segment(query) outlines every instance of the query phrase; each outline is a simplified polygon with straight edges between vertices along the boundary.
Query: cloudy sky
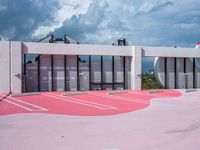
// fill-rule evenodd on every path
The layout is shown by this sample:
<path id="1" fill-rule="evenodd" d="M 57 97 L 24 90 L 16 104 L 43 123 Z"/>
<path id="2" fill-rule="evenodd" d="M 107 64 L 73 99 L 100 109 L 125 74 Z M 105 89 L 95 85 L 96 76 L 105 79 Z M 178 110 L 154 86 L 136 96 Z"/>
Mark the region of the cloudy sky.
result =
<path id="1" fill-rule="evenodd" d="M 0 34 L 5 38 L 12 40 L 31 41 L 35 41 L 51 33 L 55 34 L 58 37 L 62 37 L 65 33 L 81 43 L 111 44 L 119 38 L 123 37 L 127 38 L 129 44 L 142 45 L 170 46 L 175 45 L 180 46 L 193 47 L 197 41 L 200 41 L 200 0 L 19 0 L 0 0 Z"/>

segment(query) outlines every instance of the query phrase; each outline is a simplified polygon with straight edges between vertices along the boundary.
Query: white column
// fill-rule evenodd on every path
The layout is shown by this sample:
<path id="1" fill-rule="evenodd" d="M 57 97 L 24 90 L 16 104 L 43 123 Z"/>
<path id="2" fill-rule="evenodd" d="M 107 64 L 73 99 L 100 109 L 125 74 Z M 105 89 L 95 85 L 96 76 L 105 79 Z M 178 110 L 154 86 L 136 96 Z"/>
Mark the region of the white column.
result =
<path id="1" fill-rule="evenodd" d="M 0 93 L 9 93 L 10 91 L 10 45 L 9 41 L 0 41 Z"/>
<path id="2" fill-rule="evenodd" d="M 22 46 L 21 42 L 11 42 L 11 90 L 13 93 L 22 92 Z"/>
<path id="3" fill-rule="evenodd" d="M 141 66 L 142 62 L 142 51 L 141 47 L 137 46 L 133 47 L 132 46 L 133 56 L 132 54 L 131 67 L 131 89 L 136 90 L 141 90 L 141 79 L 142 75 L 141 70 L 142 70 L 141 68 L 142 64 Z"/>

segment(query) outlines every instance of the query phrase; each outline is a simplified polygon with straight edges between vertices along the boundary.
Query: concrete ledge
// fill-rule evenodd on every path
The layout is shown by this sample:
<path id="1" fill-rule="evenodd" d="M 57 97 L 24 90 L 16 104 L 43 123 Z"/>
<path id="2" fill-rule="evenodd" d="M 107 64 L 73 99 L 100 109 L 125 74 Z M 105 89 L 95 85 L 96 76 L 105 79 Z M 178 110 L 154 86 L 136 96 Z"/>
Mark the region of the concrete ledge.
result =
<path id="1" fill-rule="evenodd" d="M 26 96 L 39 95 L 41 94 L 39 92 L 35 92 L 33 93 L 13 93 L 12 92 L 11 97 L 15 97 Z"/>
<path id="2" fill-rule="evenodd" d="M 193 89 L 192 89 L 185 90 L 186 93 L 191 92 L 195 92 L 199 90 Z"/>
<path id="3" fill-rule="evenodd" d="M 150 94 L 159 93 L 163 92 L 163 90 L 150 90 L 148 93 Z"/>
<path id="4" fill-rule="evenodd" d="M 61 94 L 62 96 L 66 96 L 77 95 L 87 94 L 87 92 L 81 91 L 76 91 L 78 92 L 73 92 Z"/>
<path id="5" fill-rule="evenodd" d="M 123 90 L 119 91 L 109 92 L 106 94 L 110 95 L 113 95 L 118 94 L 127 93 L 127 90 Z"/>

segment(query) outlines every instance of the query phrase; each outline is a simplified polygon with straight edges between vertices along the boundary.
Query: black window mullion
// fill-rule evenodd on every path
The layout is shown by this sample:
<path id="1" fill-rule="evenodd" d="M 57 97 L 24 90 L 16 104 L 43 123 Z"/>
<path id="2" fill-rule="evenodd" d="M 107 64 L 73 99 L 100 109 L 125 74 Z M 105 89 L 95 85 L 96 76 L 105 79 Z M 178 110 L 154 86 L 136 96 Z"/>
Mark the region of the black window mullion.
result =
<path id="1" fill-rule="evenodd" d="M 79 79 L 79 56 L 77 54 L 77 91 L 81 90 L 80 89 L 79 84 L 80 86 Z"/>
<path id="2" fill-rule="evenodd" d="M 91 56 L 89 56 L 89 90 L 91 90 Z"/>
<path id="3" fill-rule="evenodd" d="M 124 55 L 123 60 L 123 87 L 124 91 L 126 87 L 125 85 L 126 83 L 125 70 L 125 59 L 126 57 Z"/>
<path id="4" fill-rule="evenodd" d="M 167 57 L 165 57 L 164 60 L 164 67 L 165 81 L 165 89 L 167 89 Z"/>
<path id="5" fill-rule="evenodd" d="M 174 61 L 174 86 L 176 90 L 177 88 L 177 58 L 175 56 Z"/>
<path id="6" fill-rule="evenodd" d="M 195 86 L 196 82 L 196 60 L 197 59 L 193 58 L 193 88 L 196 88 L 196 84 Z"/>
<path id="7" fill-rule="evenodd" d="M 23 69 L 24 67 L 23 74 L 23 78 L 24 82 L 23 80 L 23 84 L 24 88 L 23 86 L 24 90 L 23 92 L 26 92 L 26 54 L 24 54 L 24 64 Z"/>
<path id="8" fill-rule="evenodd" d="M 104 83 L 103 79 L 104 81 L 103 76 L 103 56 L 101 56 L 101 90 L 103 90 L 103 81 Z"/>
<path id="9" fill-rule="evenodd" d="M 38 92 L 40 92 L 40 55 L 38 55 L 38 67 L 37 65 L 38 73 Z"/>
<path id="10" fill-rule="evenodd" d="M 114 56 L 112 56 L 112 90 L 114 90 L 114 84 L 115 80 L 114 69 Z"/>
<path id="11" fill-rule="evenodd" d="M 67 88 L 67 78 L 66 80 L 67 71 L 66 66 L 67 68 L 66 59 L 66 55 L 64 55 L 64 88 L 66 92 Z"/>
<path id="12" fill-rule="evenodd" d="M 186 73 L 186 58 L 184 58 L 184 73 Z"/>
<path id="13" fill-rule="evenodd" d="M 184 79 L 185 89 L 187 89 L 188 83 L 187 82 L 187 78 L 188 78 L 186 74 L 186 58 L 184 58 L 183 62 L 184 60 L 183 64 L 184 62 Z"/>
<path id="14" fill-rule="evenodd" d="M 53 60 L 54 62 L 53 55 L 51 55 L 51 76 L 52 82 L 51 80 L 52 84 L 51 82 L 52 90 L 53 91 L 54 91 L 53 84 L 54 86 L 53 77 L 54 79 L 54 74 L 53 69 L 54 71 L 53 67 L 54 63 Z"/>

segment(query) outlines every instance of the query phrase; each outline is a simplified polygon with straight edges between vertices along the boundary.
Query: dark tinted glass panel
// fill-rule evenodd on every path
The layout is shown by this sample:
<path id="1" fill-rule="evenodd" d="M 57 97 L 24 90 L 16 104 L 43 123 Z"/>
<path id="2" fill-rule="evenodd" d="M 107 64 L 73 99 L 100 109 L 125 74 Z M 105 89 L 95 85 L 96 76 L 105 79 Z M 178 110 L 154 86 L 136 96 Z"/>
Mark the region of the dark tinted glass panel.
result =
<path id="1" fill-rule="evenodd" d="M 62 55 L 54 55 L 53 58 L 53 90 L 58 91 L 64 91 L 64 81 L 65 83 L 64 78 L 64 56 Z"/>
<path id="2" fill-rule="evenodd" d="M 103 86 L 103 90 L 112 90 L 112 84 L 104 84 Z"/>
<path id="3" fill-rule="evenodd" d="M 79 58 L 79 86 L 80 90 L 89 90 L 89 56 L 81 56 L 77 57 Z"/>
<path id="4" fill-rule="evenodd" d="M 96 83 L 101 83 L 101 56 L 91 56 L 91 82 Z"/>
<path id="5" fill-rule="evenodd" d="M 117 83 L 121 82 L 122 84 L 123 80 L 123 64 L 124 60 L 123 62 L 124 57 L 116 56 L 114 58 L 114 82 Z"/>
<path id="6" fill-rule="evenodd" d="M 103 56 L 103 82 L 106 83 L 112 83 L 112 56 Z"/>
<path id="7" fill-rule="evenodd" d="M 41 55 L 40 58 L 41 58 L 40 61 L 40 91 L 51 91 L 52 89 L 52 71 L 51 64 L 52 60 L 51 59 L 51 55 Z"/>
<path id="8" fill-rule="evenodd" d="M 91 90 L 101 90 L 101 85 L 97 84 L 93 84 L 95 85 L 91 85 Z"/>
<path id="9" fill-rule="evenodd" d="M 123 90 L 124 88 L 123 84 L 115 84 L 114 87 L 115 90 Z"/>
<path id="10" fill-rule="evenodd" d="M 25 70 L 26 78 L 25 76 L 26 80 L 25 84 L 26 88 L 26 92 L 34 92 L 38 91 L 38 62 L 39 58 L 38 55 L 32 54 L 28 54 L 24 57 L 26 57 L 25 65 L 26 65 L 25 69 L 27 70 Z"/>
<path id="11" fill-rule="evenodd" d="M 77 56 L 73 56 L 73 55 L 71 56 L 67 56 L 66 59 L 66 90 L 70 90 L 71 91 L 77 90 Z"/>

